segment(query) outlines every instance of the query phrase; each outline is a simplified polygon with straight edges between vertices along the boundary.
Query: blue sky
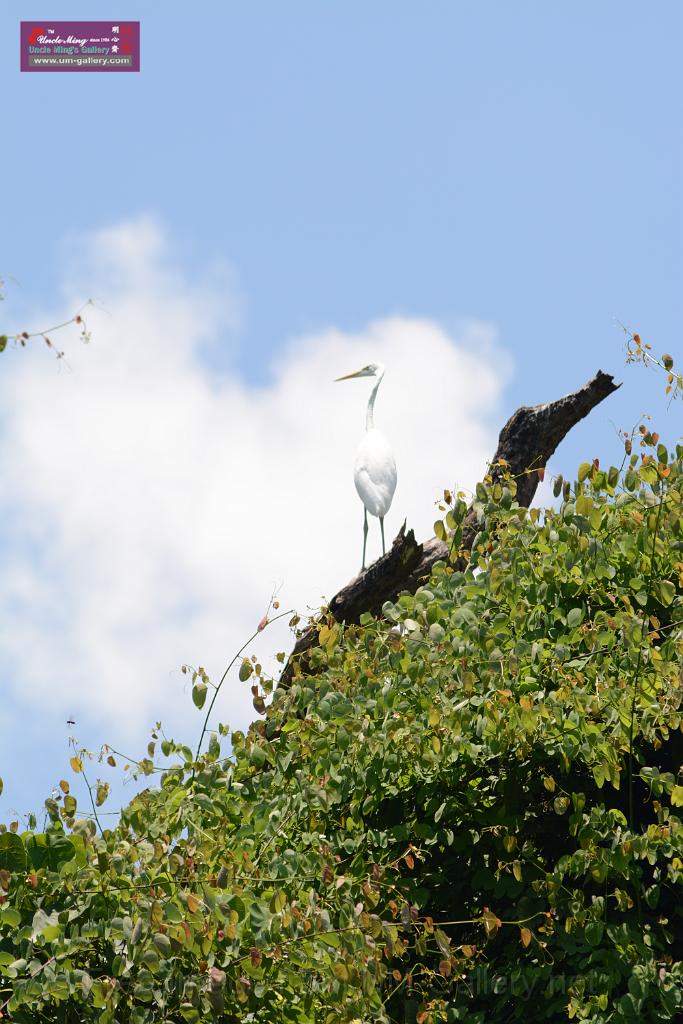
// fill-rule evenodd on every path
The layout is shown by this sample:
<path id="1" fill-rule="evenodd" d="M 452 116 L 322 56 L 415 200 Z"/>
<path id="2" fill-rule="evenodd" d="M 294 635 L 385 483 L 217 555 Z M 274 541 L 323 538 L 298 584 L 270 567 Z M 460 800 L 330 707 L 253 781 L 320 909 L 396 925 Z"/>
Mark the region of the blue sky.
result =
<path id="1" fill-rule="evenodd" d="M 660 351 L 680 352 L 681 206 L 680 59 L 683 13 L 678 2 L 450 2 L 238 3 L 161 4 L 123 3 L 115 17 L 141 20 L 141 74 L 19 74 L 19 20 L 31 13 L 18 0 L 5 0 L 0 17 L 0 74 L 5 104 L 0 272 L 7 278 L 6 329 L 21 328 L 40 311 L 64 310 L 65 296 L 88 299 L 93 280 L 110 309 L 106 269 L 93 277 L 82 238 L 148 216 L 159 226 L 161 254 L 172 253 L 174 291 L 201 300 L 196 277 L 209 281 L 218 305 L 224 288 L 227 327 L 216 309 L 200 358 L 207 373 L 228 374 L 256 396 L 268 391 L 295 339 L 323 337 L 330 328 L 354 338 L 385 317 L 426 320 L 471 343 L 473 356 L 508 365 L 493 399 L 487 429 L 496 429 L 518 404 L 548 400 L 579 385 L 599 367 L 626 381 L 621 393 L 570 437 L 555 463 L 566 473 L 586 457 L 617 458 L 614 426 L 629 427 L 643 410 L 664 417 L 661 384 L 653 375 L 623 367 L 623 338 L 614 318 L 633 326 Z M 45 745 L 46 768 L 8 784 L 0 806 L 35 807 L 53 781 L 64 749 L 63 730 L 51 727 L 62 709 L 37 713 L 11 687 L 23 671 L 21 658 L 0 648 L 0 682 L 12 691 L 4 729 L 27 729 Z M 16 566 L 19 554 L 36 567 L 40 543 L 14 533 L 0 542 L 0 557 Z M 41 1 L 41 18 L 93 18 L 92 4 Z M 463 323 L 491 325 L 497 349 L 477 348 L 480 333 L 463 331 Z M 2 373 L 42 373 L 43 354 L 17 371 L 18 352 Z M 669 413 L 669 430 L 680 432 L 680 406 Z M 97 333 L 87 358 L 98 359 Z M 330 367 L 329 377 L 356 367 Z M 79 659 L 77 636 L 70 656 Z"/>

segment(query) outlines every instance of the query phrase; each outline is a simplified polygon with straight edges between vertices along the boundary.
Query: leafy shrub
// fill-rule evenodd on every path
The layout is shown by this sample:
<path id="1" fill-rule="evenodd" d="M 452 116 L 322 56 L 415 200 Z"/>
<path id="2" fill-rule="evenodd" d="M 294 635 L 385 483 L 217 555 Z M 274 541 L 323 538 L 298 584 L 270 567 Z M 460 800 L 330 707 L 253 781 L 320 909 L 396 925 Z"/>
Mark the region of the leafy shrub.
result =
<path id="1" fill-rule="evenodd" d="M 245 734 L 218 727 L 204 755 L 163 739 L 160 784 L 137 795 L 110 830 L 82 817 L 71 793 L 47 802 L 51 823 L 44 833 L 6 831 L 0 835 L 0 959 L 2 1012 L 11 1021 L 208 1022 L 466 1021 L 470 1024 L 517 1021 L 658 1022 L 678 1018 L 683 1002 L 680 889 L 683 872 L 681 701 L 683 650 L 683 447 L 671 457 L 655 435 L 643 434 L 644 457 L 632 456 L 625 472 L 584 464 L 573 487 L 557 482 L 564 499 L 558 512 L 518 508 L 512 481 L 480 484 L 474 504 L 480 528 L 469 563 L 438 564 L 428 584 L 354 627 L 321 620 L 318 648 L 288 687 L 265 703 L 273 684 L 252 661 L 243 660 L 239 677 L 250 681 L 259 718 Z M 457 541 L 466 506 L 456 499 L 441 530 Z M 203 706 L 212 684 L 200 671 L 194 678 L 194 702 Z M 153 743 L 138 768 L 151 775 L 157 750 Z"/>

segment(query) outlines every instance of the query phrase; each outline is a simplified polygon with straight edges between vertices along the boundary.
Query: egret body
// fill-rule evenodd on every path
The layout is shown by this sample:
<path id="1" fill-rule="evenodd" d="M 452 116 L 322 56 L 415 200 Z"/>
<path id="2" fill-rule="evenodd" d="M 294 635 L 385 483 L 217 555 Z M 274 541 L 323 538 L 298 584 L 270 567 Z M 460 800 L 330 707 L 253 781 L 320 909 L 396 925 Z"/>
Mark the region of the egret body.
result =
<path id="1" fill-rule="evenodd" d="M 337 379 L 342 380 L 364 377 L 375 377 L 376 381 L 368 402 L 366 417 L 366 432 L 358 448 L 354 469 L 355 486 L 364 506 L 363 545 L 362 569 L 365 569 L 365 561 L 368 526 L 367 513 L 379 518 L 382 542 L 382 552 L 385 553 L 384 518 L 391 505 L 397 482 L 397 472 L 393 451 L 383 434 L 374 427 L 374 405 L 378 389 L 384 375 L 384 366 L 379 363 L 372 363 L 356 372 Z"/>

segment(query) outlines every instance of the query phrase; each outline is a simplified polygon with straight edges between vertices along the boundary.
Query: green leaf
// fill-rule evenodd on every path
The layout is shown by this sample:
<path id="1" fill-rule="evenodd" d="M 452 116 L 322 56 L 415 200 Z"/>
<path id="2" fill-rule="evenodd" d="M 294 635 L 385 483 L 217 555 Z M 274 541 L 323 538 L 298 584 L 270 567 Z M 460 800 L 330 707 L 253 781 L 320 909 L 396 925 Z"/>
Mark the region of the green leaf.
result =
<path id="1" fill-rule="evenodd" d="M 139 982 L 134 987 L 133 994 L 136 999 L 144 1003 L 152 1002 L 154 995 L 152 985 L 146 982 Z M 113 1022 L 113 1017 L 108 1019 Z M 150 979 L 153 976 L 149 975 Z"/>
<path id="2" fill-rule="evenodd" d="M 6 905 L 1 907 L 0 908 L 0 925 L 6 925 L 10 928 L 14 929 L 18 928 L 21 923 L 21 913 L 16 909 L 10 906 Z M 10 955 L 10 961 L 14 961 L 14 957 Z"/>
<path id="3" fill-rule="evenodd" d="M 437 944 L 441 952 L 445 955 L 450 955 L 451 951 L 451 942 L 448 936 L 442 929 L 436 928 L 434 935 Z"/>
<path id="4" fill-rule="evenodd" d="M 673 806 L 683 806 L 683 785 L 675 785 L 672 790 L 671 795 L 671 802 Z"/>
<path id="5" fill-rule="evenodd" d="M 578 481 L 583 482 L 589 475 L 592 469 L 592 463 L 585 462 L 580 465 L 578 472 Z"/>
<path id="6" fill-rule="evenodd" d="M 244 682 L 249 679 L 253 672 L 253 665 L 249 660 L 245 658 L 242 662 L 238 673 L 240 681 Z"/>
<path id="7" fill-rule="evenodd" d="M 349 746 L 351 739 L 350 735 L 344 727 L 340 726 L 337 731 L 336 743 L 340 750 L 346 750 Z"/>
<path id="8" fill-rule="evenodd" d="M 582 622 L 584 614 L 583 608 L 575 607 L 570 610 L 567 615 L 567 625 L 571 628 L 575 628 Z"/>
<path id="9" fill-rule="evenodd" d="M 656 593 L 661 604 L 667 607 L 671 605 L 676 595 L 676 588 L 672 581 L 666 580 L 659 580 L 655 586 Z"/>
<path id="10" fill-rule="evenodd" d="M 166 957 L 170 954 L 172 949 L 171 942 L 167 935 L 158 931 L 153 937 L 153 941 L 158 950 Z"/>
<path id="11" fill-rule="evenodd" d="M 338 962 L 333 965 L 333 969 L 335 976 L 339 981 L 344 982 L 348 982 L 350 977 L 349 971 L 345 964 Z"/>
<path id="12" fill-rule="evenodd" d="M 604 929 L 604 924 L 600 921 L 593 921 L 586 925 L 584 932 L 587 942 L 592 946 L 598 946 L 602 940 Z"/>
<path id="13" fill-rule="evenodd" d="M 592 499 L 589 495 L 581 494 L 576 499 L 575 506 L 577 514 L 584 516 L 589 516 L 593 510 L 594 504 Z"/>
<path id="14" fill-rule="evenodd" d="M 21 872 L 26 869 L 27 861 L 26 850 L 23 842 L 20 836 L 14 833 L 8 832 L 0 834 L 0 869 L 5 869 L 11 872 Z"/>
<path id="15" fill-rule="evenodd" d="M 201 1018 L 199 1011 L 190 1003 L 183 1003 L 180 1007 L 180 1013 L 184 1020 L 189 1024 L 200 1024 Z"/>
<path id="16" fill-rule="evenodd" d="M 63 833 L 56 831 L 50 831 L 43 834 L 27 834 L 25 840 L 26 851 L 32 867 L 36 870 L 47 868 L 52 871 L 58 871 L 62 865 L 73 859 L 76 854 L 76 836 L 68 837 Z M 79 836 L 79 842 L 83 843 Z"/>
<path id="17" fill-rule="evenodd" d="M 57 978 L 48 982 L 47 989 L 51 997 L 55 1000 L 59 1002 L 67 999 L 70 992 L 70 987 L 68 981 L 62 978 Z"/>
<path id="18" fill-rule="evenodd" d="M 267 907 L 261 902 L 254 901 L 251 906 L 249 912 L 250 924 L 257 941 L 265 934 L 270 926 L 272 916 Z"/>
<path id="19" fill-rule="evenodd" d="M 274 894 L 270 904 L 270 908 L 273 913 L 278 913 L 282 912 L 287 904 L 287 896 L 283 890 L 277 890 Z"/>
<path id="20" fill-rule="evenodd" d="M 260 769 L 267 761 L 267 755 L 263 747 L 253 742 L 249 749 L 249 760 L 251 764 Z"/>
<path id="21" fill-rule="evenodd" d="M 432 640 L 437 643 L 443 641 L 445 635 L 445 631 L 443 627 L 440 623 L 435 622 L 430 626 L 429 631 L 429 635 Z"/>
<path id="22" fill-rule="evenodd" d="M 192 688 L 192 698 L 195 705 L 198 709 L 202 709 L 205 703 L 207 694 L 207 684 L 199 680 Z"/>

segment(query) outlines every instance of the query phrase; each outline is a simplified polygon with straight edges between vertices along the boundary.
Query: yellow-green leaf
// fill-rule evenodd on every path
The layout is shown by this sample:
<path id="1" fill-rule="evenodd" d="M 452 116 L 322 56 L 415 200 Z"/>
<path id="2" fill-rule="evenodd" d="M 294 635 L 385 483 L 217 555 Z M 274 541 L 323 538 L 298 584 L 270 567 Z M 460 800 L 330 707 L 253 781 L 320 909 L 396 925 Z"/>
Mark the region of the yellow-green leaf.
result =
<path id="1" fill-rule="evenodd" d="M 576 499 L 575 505 L 577 514 L 584 516 L 589 516 L 593 510 L 593 501 L 591 497 L 587 495 L 581 494 Z"/>
<path id="2" fill-rule="evenodd" d="M 253 667 L 250 661 L 245 658 L 242 662 L 238 673 L 240 681 L 244 681 L 248 680 L 251 675 L 253 671 Z"/>

